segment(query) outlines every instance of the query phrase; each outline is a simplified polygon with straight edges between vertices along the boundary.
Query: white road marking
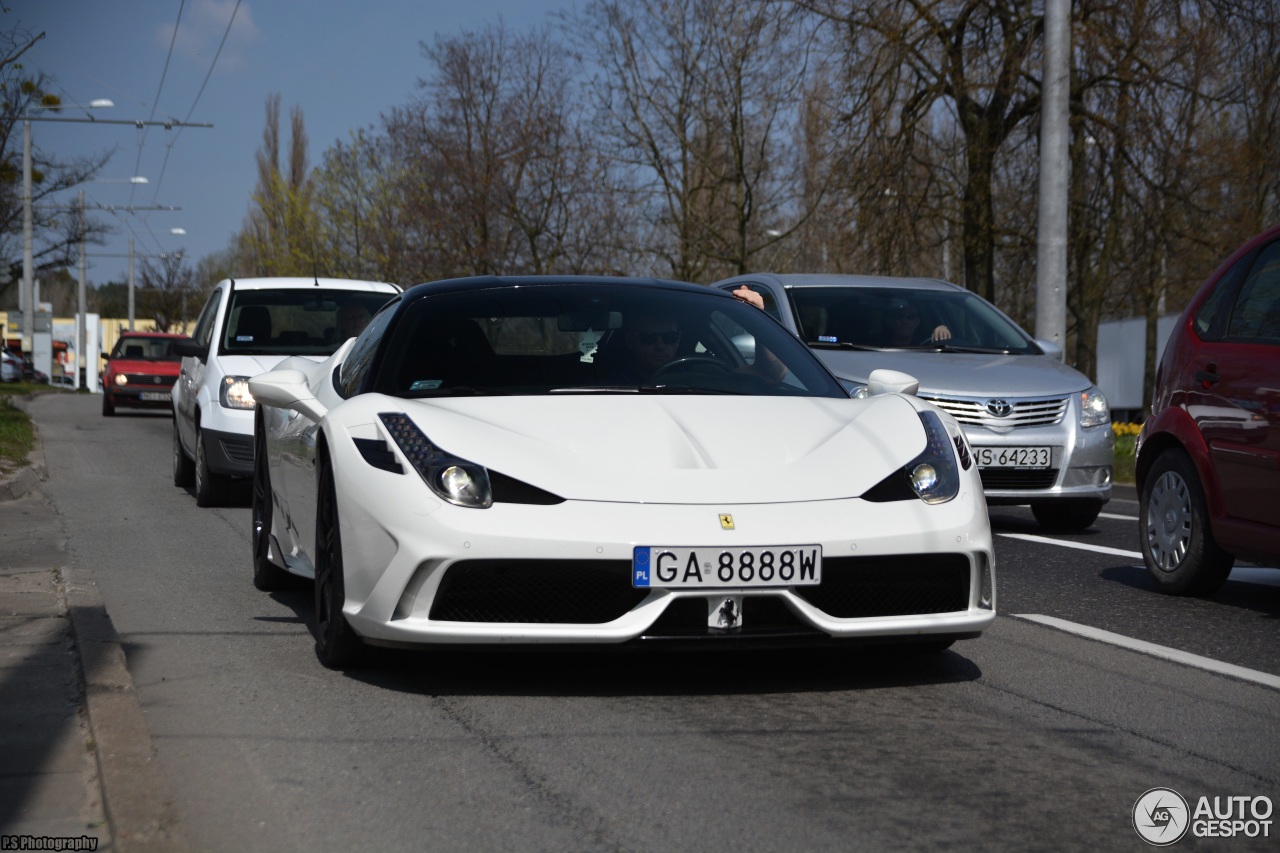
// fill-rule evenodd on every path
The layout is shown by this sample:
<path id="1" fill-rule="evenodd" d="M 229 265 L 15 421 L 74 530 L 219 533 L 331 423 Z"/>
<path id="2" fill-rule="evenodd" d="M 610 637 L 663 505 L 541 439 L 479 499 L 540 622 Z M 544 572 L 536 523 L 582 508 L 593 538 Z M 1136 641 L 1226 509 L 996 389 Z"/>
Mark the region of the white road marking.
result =
<path id="1" fill-rule="evenodd" d="M 1256 683 L 1275 689 L 1280 689 L 1280 676 L 1273 675 L 1218 661 L 1205 657 L 1113 633 L 1049 616 L 1034 614 L 1013 614 L 1016 618 L 1041 624 L 1084 637 L 1190 666 Z"/>
<path id="2" fill-rule="evenodd" d="M 1117 520 L 1130 521 L 1135 522 L 1139 520 L 1138 517 L 1103 512 L 1099 513 L 1099 517 Z"/>
<path id="3" fill-rule="evenodd" d="M 1116 556 L 1120 556 L 1141 561 L 1143 560 L 1143 555 L 1139 552 L 1117 549 L 1104 546 L 1055 539 L 1031 534 L 1009 533 L 999 533 L 1003 537 L 1088 551 Z"/>
<path id="4" fill-rule="evenodd" d="M 999 536 L 1033 542 L 1129 558 L 1141 562 L 1145 559 L 1140 552 L 1113 548 L 1104 546 L 1050 538 L 1031 534 L 1009 533 L 1000 533 Z M 1229 576 L 1228 580 L 1265 585 L 1280 585 L 1280 567 L 1234 566 Z M 1145 571 L 1144 564 L 1133 567 Z"/>

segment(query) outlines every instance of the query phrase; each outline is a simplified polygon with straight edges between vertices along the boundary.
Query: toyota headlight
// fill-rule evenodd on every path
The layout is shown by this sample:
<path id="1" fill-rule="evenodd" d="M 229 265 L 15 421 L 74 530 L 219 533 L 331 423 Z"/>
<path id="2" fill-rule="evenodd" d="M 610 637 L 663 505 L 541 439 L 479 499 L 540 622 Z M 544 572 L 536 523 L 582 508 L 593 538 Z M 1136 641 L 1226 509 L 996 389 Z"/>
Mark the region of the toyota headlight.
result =
<path id="1" fill-rule="evenodd" d="M 1081 412 L 1080 427 L 1091 427 L 1105 425 L 1110 423 L 1110 417 L 1109 406 L 1103 393 L 1096 387 L 1092 387 L 1080 394 Z"/>
<path id="2" fill-rule="evenodd" d="M 400 413 L 381 413 L 379 417 L 394 441 L 431 490 L 442 499 L 452 504 L 463 507 L 486 508 L 492 505 L 492 490 L 487 470 L 481 466 L 448 453 L 433 444 L 407 415 Z"/>
<path id="3" fill-rule="evenodd" d="M 234 409 L 253 409 L 255 405 L 255 400 L 249 389 L 248 384 L 250 377 L 246 376 L 229 376 L 224 377 L 220 387 L 219 402 L 224 407 Z"/>

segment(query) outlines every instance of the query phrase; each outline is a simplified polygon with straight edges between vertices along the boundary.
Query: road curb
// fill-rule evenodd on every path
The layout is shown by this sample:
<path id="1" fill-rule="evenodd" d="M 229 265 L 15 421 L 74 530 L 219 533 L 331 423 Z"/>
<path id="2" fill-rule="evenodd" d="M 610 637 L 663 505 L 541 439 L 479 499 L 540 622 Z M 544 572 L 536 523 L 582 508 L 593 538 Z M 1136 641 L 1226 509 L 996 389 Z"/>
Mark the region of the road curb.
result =
<path id="1" fill-rule="evenodd" d="M 101 597 L 91 569 L 65 565 L 58 567 L 58 593 L 69 621 L 84 692 L 88 726 L 96 760 L 99 787 L 115 853 L 188 853 L 190 848 L 162 772 L 155 760 L 155 748 L 127 666 L 123 647 Z M 28 456 L 28 466 L 0 483 L 0 500 L 6 499 L 5 487 L 16 498 L 39 490 L 39 483 L 47 479 L 46 458 L 38 425 L 32 420 L 36 448 Z M 26 412 L 31 396 L 14 400 Z M 59 527 L 63 529 L 64 522 L 59 515 Z"/>
<path id="2" fill-rule="evenodd" d="M 125 853 L 183 853 L 190 850 L 162 772 L 155 760 L 155 748 L 126 663 L 124 651 L 90 571 L 63 567 L 59 573 L 79 657 L 86 698 L 89 726 L 94 742 L 105 810 L 112 832 L 115 850 Z"/>

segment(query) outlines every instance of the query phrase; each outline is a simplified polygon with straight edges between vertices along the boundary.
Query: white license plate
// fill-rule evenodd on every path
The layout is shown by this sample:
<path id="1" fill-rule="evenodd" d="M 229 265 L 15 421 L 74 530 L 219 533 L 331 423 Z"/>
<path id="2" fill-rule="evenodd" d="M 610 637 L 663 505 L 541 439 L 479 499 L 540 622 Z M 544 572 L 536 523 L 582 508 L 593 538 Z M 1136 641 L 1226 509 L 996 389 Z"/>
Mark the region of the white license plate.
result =
<path id="1" fill-rule="evenodd" d="M 650 588 L 773 588 L 821 584 L 821 547 L 814 545 L 799 546 L 760 546 L 725 548 L 721 546 L 690 547 L 636 547 L 633 552 L 633 587 Z"/>
<path id="2" fill-rule="evenodd" d="M 1053 448 L 1045 446 L 1040 447 L 976 447 L 972 448 L 977 465 L 982 468 L 1050 468 Z"/>
<path id="3" fill-rule="evenodd" d="M 170 392 L 141 392 L 139 396 L 141 401 L 163 401 L 171 399 L 171 396 Z"/>

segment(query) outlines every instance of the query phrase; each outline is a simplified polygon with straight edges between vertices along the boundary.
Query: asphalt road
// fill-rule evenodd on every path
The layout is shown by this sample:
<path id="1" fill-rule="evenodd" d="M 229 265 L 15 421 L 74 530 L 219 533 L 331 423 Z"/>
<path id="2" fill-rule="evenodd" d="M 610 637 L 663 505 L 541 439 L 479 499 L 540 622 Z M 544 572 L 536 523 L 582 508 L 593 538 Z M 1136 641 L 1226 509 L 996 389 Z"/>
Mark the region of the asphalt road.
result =
<path id="1" fill-rule="evenodd" d="M 671 851 L 1146 849 L 1132 826 L 1133 803 L 1148 789 L 1165 785 L 1187 797 L 1280 796 L 1280 690 L 1255 679 L 1280 676 L 1280 572 L 1239 569 L 1222 593 L 1209 600 L 1170 599 L 1153 591 L 1137 565 L 1136 504 L 1117 499 L 1088 533 L 1045 541 L 1015 538 L 1044 535 L 1024 509 L 996 510 L 999 620 L 983 637 L 931 658 L 892 656 L 881 651 L 677 654 L 384 652 L 365 670 L 344 674 L 325 670 L 314 657 L 310 592 L 305 586 L 268 596 L 251 586 L 247 489 L 239 506 L 204 510 L 171 481 L 170 419 L 152 414 L 101 417 L 97 397 L 49 394 L 32 402 L 50 473 L 44 489 L 65 519 L 74 564 L 92 571 L 118 633 L 166 777 L 193 848 L 200 851 L 448 850 Z M 1246 668 L 1244 678 L 1082 636 L 1015 615 L 1051 617 Z M 1183 838 L 1177 849 L 1275 850 L 1279 825 L 1268 838 Z"/>

